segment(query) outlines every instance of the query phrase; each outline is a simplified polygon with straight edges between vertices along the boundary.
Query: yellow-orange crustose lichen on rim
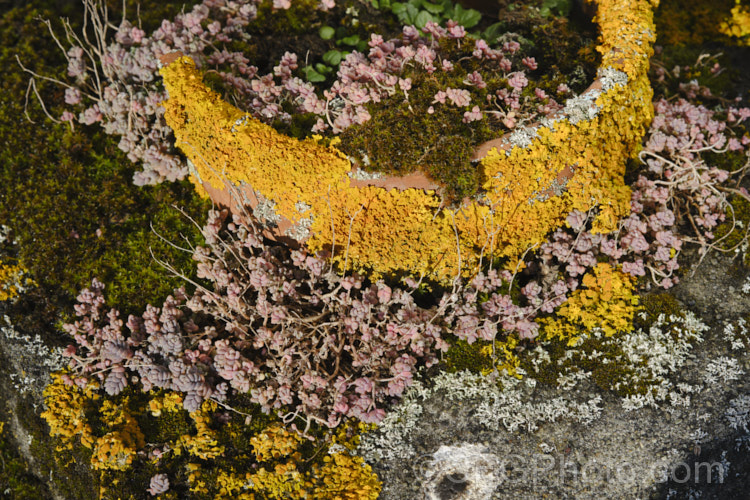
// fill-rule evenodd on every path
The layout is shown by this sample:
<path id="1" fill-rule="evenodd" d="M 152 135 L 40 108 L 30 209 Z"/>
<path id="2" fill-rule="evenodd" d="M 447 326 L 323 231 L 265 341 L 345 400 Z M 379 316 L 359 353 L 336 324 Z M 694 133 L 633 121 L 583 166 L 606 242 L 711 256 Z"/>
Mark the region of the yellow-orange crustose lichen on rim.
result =
<path id="1" fill-rule="evenodd" d="M 593 230 L 605 232 L 615 229 L 617 220 L 628 213 L 630 190 L 622 183 L 627 158 L 635 156 L 653 113 L 647 71 L 655 36 L 652 19 L 658 0 L 596 0 L 602 62 L 597 80 L 584 94 L 568 101 L 563 114 L 478 147 L 476 155 L 483 173 L 485 196 L 478 200 L 466 200 L 459 210 L 443 209 L 439 195 L 428 186 L 394 181 L 399 188 L 385 188 L 350 179 L 351 164 L 341 152 L 312 140 L 300 141 L 283 135 L 226 102 L 205 86 L 192 60 L 186 57 L 167 58 L 161 71 L 169 97 L 165 103 L 167 123 L 174 129 L 177 144 L 191 161 L 191 177 L 201 192 L 223 201 L 228 200 L 226 181 L 236 186 L 257 214 L 276 225 L 276 234 L 305 242 L 311 250 L 334 249 L 334 260 L 376 276 L 398 270 L 447 280 L 459 273 L 471 274 L 484 254 L 508 258 L 512 267 L 527 248 L 539 244 L 551 230 L 562 226 L 570 211 L 598 208 Z"/>

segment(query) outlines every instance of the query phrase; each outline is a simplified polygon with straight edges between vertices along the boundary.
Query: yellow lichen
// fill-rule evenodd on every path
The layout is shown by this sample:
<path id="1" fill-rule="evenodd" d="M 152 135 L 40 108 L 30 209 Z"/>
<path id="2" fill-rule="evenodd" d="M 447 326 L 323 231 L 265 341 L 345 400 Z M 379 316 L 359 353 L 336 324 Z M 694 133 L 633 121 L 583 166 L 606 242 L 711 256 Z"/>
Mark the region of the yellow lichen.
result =
<path id="1" fill-rule="evenodd" d="M 4 260 L 0 260 L 0 301 L 4 301 L 12 299 L 16 297 L 28 287 L 34 285 L 34 282 L 26 275 L 26 271 L 20 265 L 8 262 Z"/>
<path id="2" fill-rule="evenodd" d="M 742 5 L 740 0 L 736 0 L 736 5 L 731 11 L 731 17 L 722 23 L 719 28 L 720 32 L 729 36 L 740 39 L 743 45 L 750 45 L 750 8 Z"/>
<path id="3" fill-rule="evenodd" d="M 91 467 L 97 470 L 125 470 L 130 467 L 137 453 L 145 444 L 144 436 L 139 427 L 137 422 L 128 409 L 129 398 L 125 397 L 117 403 L 105 399 L 98 408 L 99 418 L 102 428 L 105 432 L 103 436 L 96 436 L 90 424 L 87 413 L 92 414 L 96 412 L 95 402 L 98 398 L 96 384 L 89 384 L 85 389 L 64 383 L 61 372 L 52 376 L 52 382 L 44 390 L 44 397 L 47 408 L 41 415 L 47 422 L 50 428 L 50 435 L 60 438 L 61 443 L 57 447 L 58 451 L 71 450 L 77 438 L 83 446 L 92 450 Z"/>
<path id="4" fill-rule="evenodd" d="M 272 499 L 298 499 L 307 497 L 304 492 L 304 475 L 297 470 L 297 465 L 293 462 L 279 463 L 274 466 L 262 467 L 250 477 L 255 491 L 263 494 L 263 496 Z"/>
<path id="5" fill-rule="evenodd" d="M 303 472 L 304 463 L 299 448 L 303 441 L 300 436 L 277 425 L 268 427 L 251 439 L 256 458 L 261 465 L 259 469 L 248 477 L 252 484 L 253 491 L 262 494 L 264 498 L 279 499 L 314 499 L 318 500 L 353 499 L 376 499 L 380 491 L 381 484 L 369 466 L 359 457 L 351 455 L 351 450 L 357 445 L 360 433 L 372 427 L 350 422 L 341 426 L 331 438 L 330 448 L 332 452 L 306 472 Z"/>
<path id="6" fill-rule="evenodd" d="M 104 400 L 99 410 L 102 425 L 111 430 L 101 437 L 97 438 L 93 444 L 93 453 L 91 462 L 94 469 L 125 470 L 129 468 L 133 461 L 138 450 L 145 446 L 145 440 L 136 420 L 127 409 L 129 398 L 125 397 L 117 404 L 109 400 Z"/>
<path id="7" fill-rule="evenodd" d="M 337 432 L 331 436 L 331 443 L 336 446 L 343 446 L 346 450 L 353 451 L 359 446 L 361 435 L 376 429 L 378 425 L 372 424 L 367 424 L 357 420 L 351 419 L 353 420 L 348 420 L 338 427 Z"/>
<path id="8" fill-rule="evenodd" d="M 83 390 L 79 386 L 68 385 L 63 381 L 61 373 L 52 374 L 52 382 L 44 389 L 43 393 L 46 409 L 41 415 L 46 421 L 50 429 L 51 436 L 60 438 L 61 443 L 57 447 L 58 451 L 73 449 L 74 440 L 79 439 L 81 444 L 92 449 L 95 439 L 85 413 L 90 406 L 90 402 L 98 397 L 93 391 L 93 386 Z"/>
<path id="9" fill-rule="evenodd" d="M 248 473 L 240 474 L 233 470 L 229 472 L 220 471 L 216 479 L 216 485 L 220 491 L 214 497 L 215 500 L 252 500 L 255 498 L 254 494 L 248 491 L 252 487 L 253 483 L 251 478 L 252 474 Z"/>
<path id="10" fill-rule="evenodd" d="M 196 434 L 186 434 L 180 437 L 179 441 L 174 448 L 177 455 L 182 448 L 194 457 L 206 460 L 215 458 L 224 454 L 225 449 L 224 445 L 219 445 L 217 433 L 210 426 L 210 416 L 211 412 L 215 411 L 217 404 L 212 401 L 208 400 L 203 402 L 200 409 L 189 414 L 196 428 Z"/>
<path id="11" fill-rule="evenodd" d="M 500 372 L 504 372 L 513 377 L 523 378 L 518 372 L 521 362 L 515 351 L 520 341 L 517 335 L 511 334 L 504 341 L 497 340 L 483 347 L 479 350 L 480 354 L 494 360 L 494 368 L 482 370 L 481 373 L 487 375 L 496 369 Z"/>
<path id="12" fill-rule="evenodd" d="M 311 237 L 306 241 L 311 250 L 333 250 L 335 262 L 377 275 L 403 270 L 440 279 L 473 272 L 482 256 L 506 257 L 512 266 L 527 249 L 539 244 L 550 231 L 562 225 L 569 211 L 599 209 L 592 229 L 603 232 L 614 230 L 617 220 L 628 213 L 630 191 L 622 182 L 626 160 L 634 156 L 653 113 L 647 72 L 654 32 L 651 14 L 657 0 L 598 0 L 597 22 L 602 35 L 598 50 L 603 53 L 603 68 L 613 68 L 627 74 L 627 82 L 604 90 L 596 101 L 599 110 L 594 120 L 556 121 L 554 128 L 542 127 L 529 147 L 514 147 L 509 155 L 494 150 L 482 161 L 486 199 L 466 204 L 456 211 L 443 208 L 436 193 L 417 189 L 389 190 L 373 187 L 356 188 L 349 183 L 350 164 L 340 152 L 311 140 L 299 141 L 282 135 L 232 107 L 204 85 L 191 59 L 182 57 L 160 70 L 170 97 L 165 103 L 167 123 L 174 129 L 177 143 L 195 166 L 195 180 L 221 189 L 226 182 L 249 185 L 261 196 L 275 203 L 277 214 L 293 222 L 312 216 Z M 312 207 L 303 213 L 301 207 Z"/>
<path id="13" fill-rule="evenodd" d="M 257 460 L 263 464 L 258 471 L 250 476 L 254 491 L 260 492 L 272 499 L 281 498 L 303 498 L 300 493 L 304 485 L 304 476 L 297 468 L 301 455 L 298 448 L 303 439 L 296 433 L 290 432 L 278 425 L 274 425 L 263 430 L 251 439 L 251 444 Z"/>
<path id="14" fill-rule="evenodd" d="M 186 467 L 188 471 L 188 482 L 191 492 L 201 494 L 208 494 L 208 486 L 206 481 L 202 479 L 203 477 L 203 473 L 200 464 L 194 463 L 189 463 Z"/>
<path id="15" fill-rule="evenodd" d="M 329 449 L 329 455 L 325 456 L 322 464 L 316 464 L 306 477 L 306 489 L 314 499 L 349 500 L 369 499 L 373 500 L 377 498 L 383 486 L 369 465 L 365 464 L 361 457 L 353 455 L 354 449 L 358 446 L 361 434 L 374 429 L 376 425 L 350 420 L 338 428 L 336 433 L 331 437 L 331 445 Z"/>
<path id="16" fill-rule="evenodd" d="M 323 466 L 315 466 L 312 476 L 314 480 L 312 488 L 312 498 L 323 500 L 374 500 L 378 498 L 382 485 L 369 465 L 365 464 L 363 458 L 356 456 L 351 456 L 347 453 L 334 453 L 325 457 Z"/>
<path id="17" fill-rule="evenodd" d="M 295 453 L 303 439 L 296 433 L 288 431 L 282 427 L 278 426 L 271 426 L 254 436 L 250 440 L 256 459 L 260 462 L 288 457 L 299 458 L 299 453 Z"/>
<path id="18" fill-rule="evenodd" d="M 601 329 L 607 337 L 616 333 L 630 331 L 633 327 L 633 318 L 638 306 L 638 298 L 633 289 L 633 278 L 613 268 L 608 263 L 600 263 L 583 277 L 582 286 L 574 292 L 568 300 L 556 310 L 557 319 L 544 318 L 538 321 L 543 325 L 541 339 L 559 338 L 567 341 L 569 346 L 574 346 L 590 331 L 595 328 Z"/>
<path id="19" fill-rule="evenodd" d="M 137 449 L 138 443 L 134 440 L 133 435 L 125 431 L 113 431 L 97 439 L 93 450 L 92 461 L 92 468 L 99 470 L 103 469 L 114 470 L 127 470 L 133 462 Z M 142 439 L 143 435 L 136 435 L 136 438 Z"/>
<path id="20" fill-rule="evenodd" d="M 173 413 L 182 410 L 183 396 L 175 392 L 170 392 L 162 396 L 155 397 L 149 400 L 149 409 L 152 416 L 159 417 L 164 410 L 169 413 Z"/>

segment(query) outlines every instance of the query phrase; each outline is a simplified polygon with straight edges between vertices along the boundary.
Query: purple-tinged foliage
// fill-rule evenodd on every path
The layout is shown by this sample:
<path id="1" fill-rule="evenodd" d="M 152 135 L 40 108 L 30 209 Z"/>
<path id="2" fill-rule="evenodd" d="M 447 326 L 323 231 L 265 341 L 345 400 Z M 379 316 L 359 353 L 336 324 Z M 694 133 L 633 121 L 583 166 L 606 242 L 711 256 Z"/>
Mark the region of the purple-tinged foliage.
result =
<path id="1" fill-rule="evenodd" d="M 382 403 L 392 396 L 398 396 L 410 384 L 415 366 L 420 359 L 429 365 L 435 362 L 435 349 L 445 349 L 435 311 L 419 308 L 408 291 L 393 290 L 381 281 L 366 287 L 359 276 L 343 277 L 335 273 L 321 258 L 307 254 L 304 250 L 290 250 L 264 243 L 254 221 L 245 216 L 234 216 L 225 233 L 220 229 L 227 214 L 213 211 L 203 232 L 210 247 L 195 252 L 199 276 L 212 282 L 211 290 L 199 288 L 187 304 L 194 312 L 221 319 L 225 334 L 211 344 L 198 345 L 198 350 L 212 356 L 216 372 L 236 390 L 245 392 L 249 389 L 252 399 L 266 409 L 287 410 L 335 426 L 343 416 L 352 416 L 367 421 L 378 421 L 383 417 Z"/>
<path id="2" fill-rule="evenodd" d="M 211 283 L 187 297 L 181 288 L 159 308 L 150 305 L 140 317 L 130 316 L 125 324 L 114 309 L 104 313 L 103 285 L 96 280 L 80 294 L 75 309 L 80 320 L 66 327 L 78 344 L 67 349 L 75 376 L 67 381 L 85 386 L 87 378 L 98 377 L 108 394 L 119 394 L 131 379 L 140 381 L 141 389 L 164 388 L 185 393 L 184 407 L 194 412 L 207 397 L 222 401 L 233 393 L 246 393 L 267 411 L 277 410 L 290 422 L 296 418 L 336 426 L 344 416 L 377 423 L 384 415 L 383 405 L 410 385 L 417 363 L 435 364 L 437 351 L 448 348 L 443 339 L 449 332 L 467 341 L 490 340 L 513 333 L 524 339 L 538 335 L 537 316 L 551 314 L 576 290 L 583 275 L 604 259 L 632 276 L 648 276 L 665 289 L 676 283 L 677 258 L 685 242 L 696 242 L 711 248 L 712 229 L 725 218 L 729 194 L 748 196 L 740 187 L 726 187 L 731 176 L 742 176 L 749 164 L 731 173 L 705 164 L 705 153 L 744 152 L 749 139 L 736 136 L 741 121 L 750 116 L 748 109 L 729 109 L 724 121 L 716 113 L 682 100 L 674 102 L 663 100 L 656 102 L 657 115 L 641 154 L 645 167 L 632 187 L 631 214 L 620 222 L 617 232 L 593 235 L 587 227 L 593 213 L 572 212 L 567 219 L 568 228 L 558 230 L 528 257 L 523 274 L 492 270 L 478 273 L 472 280 L 446 293 L 434 308 L 418 307 L 411 294 L 419 284 L 409 279 L 404 288 L 392 288 L 380 280 L 369 285 L 360 276 L 338 276 L 324 257 L 267 243 L 252 217 L 235 215 L 228 223 L 228 211 L 212 211 L 202 232 L 208 245 L 193 250 L 199 277 Z M 450 97 L 446 91 L 445 100 L 462 99 L 458 93 Z M 694 236 L 684 236 L 684 227 L 692 228 Z M 514 293 L 514 280 L 523 285 Z"/>
<path id="3" fill-rule="evenodd" d="M 130 316 L 125 329 L 115 309 L 104 315 L 103 286 L 97 280 L 79 295 L 78 322 L 64 326 L 79 344 L 66 350 L 77 376 L 99 378 L 109 394 L 118 394 L 127 384 L 126 370 L 136 375 L 144 392 L 156 386 L 185 393 L 184 406 L 189 411 L 196 411 L 204 399 L 213 398 L 223 402 L 229 391 L 247 393 L 267 411 L 276 410 L 288 417 L 335 426 L 345 417 L 356 417 L 367 422 L 378 422 L 384 415 L 383 404 L 409 387 L 418 362 L 429 366 L 437 361 L 436 350 L 446 350 L 438 310 L 418 307 L 409 291 L 391 288 L 381 281 L 368 286 L 357 276 L 339 276 L 319 257 L 264 243 L 258 226 L 248 217 L 236 217 L 225 227 L 226 212 L 211 212 L 204 232 L 209 245 L 194 251 L 200 277 L 212 283 L 211 288 L 200 287 L 189 300 L 181 289 L 167 299 L 161 309 L 149 305 L 141 317 Z"/>

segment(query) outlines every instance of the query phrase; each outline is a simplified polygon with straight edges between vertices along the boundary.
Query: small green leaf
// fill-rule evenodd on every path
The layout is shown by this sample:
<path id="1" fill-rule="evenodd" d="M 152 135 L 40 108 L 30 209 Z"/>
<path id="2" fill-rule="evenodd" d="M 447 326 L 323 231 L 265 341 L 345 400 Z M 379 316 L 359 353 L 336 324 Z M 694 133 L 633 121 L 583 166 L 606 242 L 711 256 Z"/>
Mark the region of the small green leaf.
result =
<path id="1" fill-rule="evenodd" d="M 468 9 L 463 12 L 458 21 L 461 25 L 468 29 L 475 26 L 480 22 L 481 18 L 481 13 L 477 11 L 472 9 Z"/>
<path id="2" fill-rule="evenodd" d="M 415 26 L 420 29 L 424 28 L 427 22 L 434 21 L 433 17 L 429 12 L 425 11 L 421 11 L 416 17 L 414 21 Z"/>
<path id="3" fill-rule="evenodd" d="M 315 70 L 321 74 L 327 74 L 331 72 L 332 68 L 324 64 L 320 63 L 316 63 L 315 68 Z"/>
<path id="4" fill-rule="evenodd" d="M 378 0 L 371 0 L 371 2 L 372 6 L 376 9 L 379 9 L 380 7 Z"/>
<path id="5" fill-rule="evenodd" d="M 391 8 L 392 12 L 398 16 L 400 16 L 405 13 L 407 9 L 406 4 L 405 4 L 401 2 L 394 2 L 391 4 Z"/>
<path id="6" fill-rule="evenodd" d="M 320 28 L 319 33 L 320 38 L 324 40 L 328 40 L 332 39 L 335 35 L 335 29 L 329 26 L 325 26 Z"/>
<path id="7" fill-rule="evenodd" d="M 427 2 L 423 2 L 422 7 L 424 9 L 432 14 L 438 14 L 444 11 L 444 7 L 443 5 L 435 4 Z"/>
<path id="8" fill-rule="evenodd" d="M 569 15 L 572 5 L 571 0 L 544 0 L 541 7 L 540 12 L 544 17 L 548 16 L 552 14 L 559 16 L 565 16 Z"/>
<path id="9" fill-rule="evenodd" d="M 346 45 L 352 46 L 356 46 L 360 41 L 360 39 L 359 35 L 352 35 L 348 37 L 346 37 L 341 39 L 340 42 Z"/>
<path id="10" fill-rule="evenodd" d="M 326 80 L 325 76 L 317 72 L 312 66 L 307 66 L 303 68 L 305 76 L 308 81 L 313 83 L 318 82 L 322 82 Z"/>
<path id="11" fill-rule="evenodd" d="M 402 22 L 409 24 L 415 24 L 416 18 L 420 12 L 418 8 L 413 5 L 414 4 L 409 3 L 406 7 L 406 12 L 405 19 L 402 19 Z"/>
<path id="12" fill-rule="evenodd" d="M 362 40 L 355 46 L 356 50 L 363 53 L 367 51 L 368 46 L 369 46 L 367 41 L 363 40 Z"/>
<path id="13" fill-rule="evenodd" d="M 496 23 L 491 25 L 482 33 L 481 37 L 489 44 L 493 44 L 501 35 L 503 31 L 503 23 Z"/>
<path id="14" fill-rule="evenodd" d="M 332 50 L 325 53 L 322 58 L 324 62 L 332 66 L 338 66 L 343 58 L 343 53 L 338 50 Z"/>

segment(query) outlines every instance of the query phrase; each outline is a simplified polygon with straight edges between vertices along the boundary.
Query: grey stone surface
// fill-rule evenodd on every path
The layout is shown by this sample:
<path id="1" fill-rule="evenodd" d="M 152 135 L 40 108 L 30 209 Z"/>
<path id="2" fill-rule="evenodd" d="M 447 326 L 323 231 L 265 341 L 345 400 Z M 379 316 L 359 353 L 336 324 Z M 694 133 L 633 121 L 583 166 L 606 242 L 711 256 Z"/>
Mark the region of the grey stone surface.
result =
<path id="1" fill-rule="evenodd" d="M 588 423 L 573 411 L 559 410 L 552 421 L 510 426 L 506 417 L 497 425 L 485 413 L 492 389 L 469 391 L 458 389 L 430 389 L 430 381 L 404 401 L 409 411 L 402 409 L 391 425 L 392 436 L 382 428 L 379 435 L 365 442 L 362 451 L 384 483 L 382 499 L 482 500 L 487 499 L 656 499 L 711 498 L 732 500 L 750 499 L 750 414 L 750 351 L 736 341 L 733 349 L 727 338 L 727 324 L 738 331 L 740 316 L 750 314 L 750 294 L 741 291 L 748 278 L 740 272 L 728 272 L 733 266 L 731 256 L 711 254 L 695 269 L 696 257 L 691 258 L 694 275 L 685 277 L 672 293 L 708 326 L 701 342 L 695 342 L 681 367 L 666 376 L 670 383 L 686 388 L 682 399 L 628 411 L 623 408 L 623 398 L 603 391 L 585 379 L 569 390 L 518 383 L 512 398 L 494 407 L 500 414 L 509 408 L 532 413 L 534 407 L 557 399 L 582 403 L 596 401 L 600 411 Z M 439 376 L 432 380 L 442 387 L 450 386 Z"/>

